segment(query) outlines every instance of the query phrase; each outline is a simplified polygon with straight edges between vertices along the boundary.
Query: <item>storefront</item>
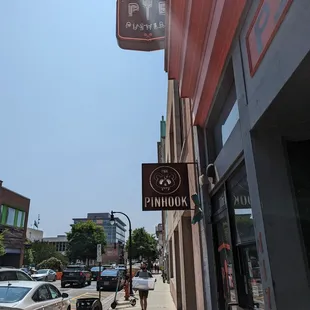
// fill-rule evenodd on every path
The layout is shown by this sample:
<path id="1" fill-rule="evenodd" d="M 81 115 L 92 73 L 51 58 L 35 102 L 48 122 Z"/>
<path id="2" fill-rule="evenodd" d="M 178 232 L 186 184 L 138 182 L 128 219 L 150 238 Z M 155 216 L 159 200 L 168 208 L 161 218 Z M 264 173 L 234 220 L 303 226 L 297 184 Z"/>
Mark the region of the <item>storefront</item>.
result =
<path id="1" fill-rule="evenodd" d="M 282 1 L 264 0 L 258 1 L 225 0 L 221 1 L 196 1 L 182 11 L 181 5 L 176 9 L 170 0 L 169 13 L 183 26 L 181 35 L 170 25 L 166 58 L 166 69 L 170 78 L 179 80 L 181 97 L 191 98 L 195 143 L 195 156 L 199 163 L 202 182 L 200 192 L 204 206 L 205 221 L 201 230 L 206 241 L 203 252 L 204 268 L 205 303 L 208 309 L 256 309 L 305 310 L 310 308 L 310 256 L 309 227 L 310 167 L 309 163 L 310 147 L 310 87 L 310 2 L 301 0 L 286 0 Z M 176 37 L 182 38 L 178 44 Z"/>

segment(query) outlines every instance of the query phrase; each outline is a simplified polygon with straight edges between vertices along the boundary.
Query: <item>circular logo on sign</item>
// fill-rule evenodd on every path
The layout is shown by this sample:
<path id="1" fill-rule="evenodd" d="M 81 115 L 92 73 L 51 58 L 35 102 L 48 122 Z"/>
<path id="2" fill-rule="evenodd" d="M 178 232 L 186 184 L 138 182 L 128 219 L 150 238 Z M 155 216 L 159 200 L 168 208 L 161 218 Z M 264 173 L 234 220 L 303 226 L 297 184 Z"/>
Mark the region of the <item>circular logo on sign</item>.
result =
<path id="1" fill-rule="evenodd" d="M 178 190 L 181 184 L 181 177 L 178 171 L 175 169 L 171 167 L 167 166 L 162 166 L 157 168 L 151 173 L 149 181 L 151 188 L 156 192 L 163 195 L 164 194 L 166 195 L 171 194 Z"/>

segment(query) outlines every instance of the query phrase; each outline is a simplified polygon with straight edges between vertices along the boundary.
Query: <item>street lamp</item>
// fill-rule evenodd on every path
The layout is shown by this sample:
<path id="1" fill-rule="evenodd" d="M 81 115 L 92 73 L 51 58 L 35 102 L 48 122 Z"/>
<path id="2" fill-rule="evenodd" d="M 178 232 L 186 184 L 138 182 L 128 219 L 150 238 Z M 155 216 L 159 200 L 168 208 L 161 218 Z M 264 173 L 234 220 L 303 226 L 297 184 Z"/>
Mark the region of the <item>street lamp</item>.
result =
<path id="1" fill-rule="evenodd" d="M 126 217 L 129 223 L 129 245 L 128 249 L 129 265 L 129 274 L 130 272 L 129 279 L 130 291 L 130 295 L 133 295 L 132 282 L 132 235 L 131 222 L 129 217 L 125 213 L 117 211 L 111 211 L 110 220 L 110 224 L 114 226 L 115 222 L 114 214 L 121 214 Z"/>

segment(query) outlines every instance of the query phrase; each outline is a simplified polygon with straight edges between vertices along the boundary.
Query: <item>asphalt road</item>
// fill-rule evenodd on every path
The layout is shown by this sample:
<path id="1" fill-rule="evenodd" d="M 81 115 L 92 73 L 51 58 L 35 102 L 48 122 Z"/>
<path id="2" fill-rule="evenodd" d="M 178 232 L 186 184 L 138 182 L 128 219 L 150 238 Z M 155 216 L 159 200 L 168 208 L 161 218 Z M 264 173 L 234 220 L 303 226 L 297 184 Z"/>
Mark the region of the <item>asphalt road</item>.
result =
<path id="1" fill-rule="evenodd" d="M 98 298 L 100 293 L 96 291 L 96 281 L 92 281 L 91 285 L 80 288 L 75 286 L 71 287 L 70 286 L 63 288 L 61 288 L 61 284 L 59 280 L 55 282 L 51 282 L 51 284 L 55 285 L 60 291 L 60 292 L 64 292 L 68 294 L 71 300 L 71 305 L 72 309 L 76 309 L 76 303 L 77 299 L 82 298 Z M 106 304 L 110 305 L 112 301 L 111 301 L 114 297 L 114 292 L 112 291 L 101 291 L 101 301 L 104 305 Z"/>

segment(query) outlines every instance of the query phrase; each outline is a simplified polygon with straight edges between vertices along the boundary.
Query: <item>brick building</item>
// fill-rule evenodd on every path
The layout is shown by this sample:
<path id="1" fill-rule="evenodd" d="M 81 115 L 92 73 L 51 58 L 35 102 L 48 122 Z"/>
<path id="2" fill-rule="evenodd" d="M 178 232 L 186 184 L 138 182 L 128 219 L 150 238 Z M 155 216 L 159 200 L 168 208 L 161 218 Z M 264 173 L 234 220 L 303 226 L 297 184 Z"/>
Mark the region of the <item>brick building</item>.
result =
<path id="1" fill-rule="evenodd" d="M 24 248 L 26 237 L 27 226 L 30 202 L 31 200 L 2 186 L 2 181 L 0 181 L 0 230 L 5 232 L 4 239 L 4 243 L 6 254 L 0 258 L 0 266 L 6 266 L 21 267 L 23 263 L 24 253 Z"/>
<path id="2" fill-rule="evenodd" d="M 166 247 L 166 257 L 168 260 L 168 276 L 173 299 L 178 309 L 204 309 L 204 299 L 202 277 L 202 267 L 199 225 L 191 225 L 193 211 L 164 211 L 163 223 Z M 180 98 L 178 90 L 179 85 L 177 81 L 169 81 L 168 86 L 167 112 L 166 121 L 165 156 L 165 163 L 194 163 L 194 154 L 192 128 L 190 104 L 189 100 Z M 190 194 L 191 195 L 197 192 L 197 187 L 196 166 L 193 164 L 189 164 L 188 167 Z"/>

